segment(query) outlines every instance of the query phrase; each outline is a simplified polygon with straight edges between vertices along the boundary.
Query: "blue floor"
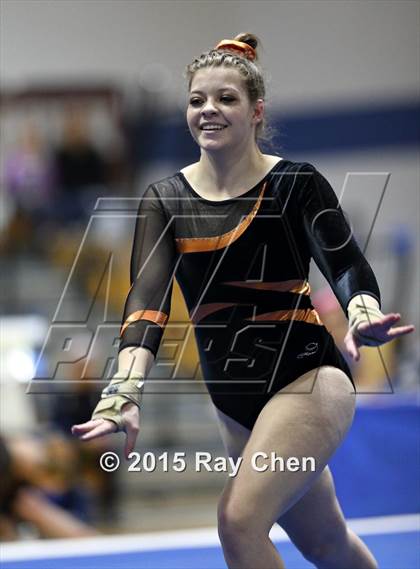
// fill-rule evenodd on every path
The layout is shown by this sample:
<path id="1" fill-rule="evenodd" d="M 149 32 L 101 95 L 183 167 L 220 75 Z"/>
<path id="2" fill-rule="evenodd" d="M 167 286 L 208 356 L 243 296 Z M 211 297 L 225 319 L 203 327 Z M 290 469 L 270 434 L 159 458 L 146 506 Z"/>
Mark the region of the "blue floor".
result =
<path id="1" fill-rule="evenodd" d="M 2 569 L 199 569 L 226 569 L 221 550 L 216 546 L 206 548 L 181 549 L 162 551 L 137 552 L 123 553 L 103 556 L 71 557 L 56 559 L 43 559 L 1 563 Z M 405 533 L 367 536 L 362 538 L 377 558 L 381 569 L 420 569 L 420 534 L 416 532 Z M 286 541 L 277 545 L 286 565 L 287 569 L 309 569 L 313 566 L 304 560 L 292 545 Z"/>

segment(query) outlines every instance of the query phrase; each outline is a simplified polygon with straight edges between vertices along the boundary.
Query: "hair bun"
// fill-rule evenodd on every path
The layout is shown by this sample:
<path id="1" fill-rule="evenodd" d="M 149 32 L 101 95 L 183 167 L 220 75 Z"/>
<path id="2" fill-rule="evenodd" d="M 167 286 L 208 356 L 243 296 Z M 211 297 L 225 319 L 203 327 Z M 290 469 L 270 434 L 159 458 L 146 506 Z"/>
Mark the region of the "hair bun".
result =
<path id="1" fill-rule="evenodd" d="M 242 42 L 247 44 L 253 48 L 256 51 L 259 44 L 260 43 L 258 37 L 253 34 L 246 32 L 248 33 L 241 33 L 236 36 L 235 36 L 234 40 Z"/>

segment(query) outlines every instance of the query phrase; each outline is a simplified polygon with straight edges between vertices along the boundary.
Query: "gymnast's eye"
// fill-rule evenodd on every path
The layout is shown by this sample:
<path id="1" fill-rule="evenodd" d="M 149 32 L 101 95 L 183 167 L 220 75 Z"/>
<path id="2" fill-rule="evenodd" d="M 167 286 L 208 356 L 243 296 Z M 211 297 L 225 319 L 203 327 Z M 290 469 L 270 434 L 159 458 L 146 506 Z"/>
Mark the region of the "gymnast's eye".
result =
<path id="1" fill-rule="evenodd" d="M 225 103 L 230 103 L 235 101 L 235 97 L 234 97 L 230 95 L 224 95 L 221 97 L 221 101 Z"/>

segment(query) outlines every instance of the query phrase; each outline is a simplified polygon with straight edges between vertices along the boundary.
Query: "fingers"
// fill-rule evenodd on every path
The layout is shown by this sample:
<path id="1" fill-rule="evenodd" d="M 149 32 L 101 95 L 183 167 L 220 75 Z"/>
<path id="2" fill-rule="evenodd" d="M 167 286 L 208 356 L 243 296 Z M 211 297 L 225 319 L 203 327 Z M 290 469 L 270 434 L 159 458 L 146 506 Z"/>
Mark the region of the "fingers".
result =
<path id="1" fill-rule="evenodd" d="M 387 318 L 387 322 L 379 321 L 375 322 L 370 325 L 367 323 L 360 324 L 358 328 L 358 333 L 362 335 L 367 335 L 375 338 L 379 345 L 386 343 L 400 336 L 408 334 L 414 331 L 415 327 L 412 325 L 408 325 L 396 327 L 391 327 L 395 322 L 399 320 L 399 316 L 394 322 Z"/>
<path id="2" fill-rule="evenodd" d="M 114 422 L 102 419 L 98 419 L 96 420 L 92 420 L 80 425 L 76 425 L 72 427 L 72 433 L 77 436 L 78 436 L 80 440 L 87 441 L 115 432 L 117 430 L 117 426 Z"/>
<path id="3" fill-rule="evenodd" d="M 118 429 L 114 422 L 104 420 L 102 423 L 89 432 L 79 437 L 82 441 L 88 441 L 114 432 Z"/>
<path id="4" fill-rule="evenodd" d="M 390 313 L 385 315 L 384 316 L 382 320 L 383 321 L 396 321 L 400 320 L 401 316 L 401 314 L 399 313 Z"/>
<path id="5" fill-rule="evenodd" d="M 388 335 L 392 338 L 393 338 L 413 332 L 415 330 L 415 326 L 413 325 L 405 325 L 407 326 L 395 327 L 397 328 L 392 328 L 388 331 Z"/>
<path id="6" fill-rule="evenodd" d="M 124 451 L 127 460 L 129 455 L 135 448 L 136 441 L 139 431 L 139 425 L 140 421 L 139 410 L 137 406 L 132 404 L 124 406 L 123 411 L 125 426 L 126 438 Z"/>
<path id="7" fill-rule="evenodd" d="M 345 337 L 344 339 L 344 343 L 346 347 L 348 354 L 352 357 L 354 361 L 358 361 L 360 358 L 360 352 L 358 348 L 357 342 L 354 336 L 351 332 L 348 332 Z"/>
<path id="8" fill-rule="evenodd" d="M 130 458 L 129 457 L 129 454 L 134 450 L 137 437 L 139 429 L 136 427 L 131 426 L 126 428 L 126 439 L 124 451 L 126 459 Z"/>
<path id="9" fill-rule="evenodd" d="M 74 425 L 71 430 L 73 435 L 77 436 L 81 441 L 88 441 L 118 431 L 115 421 L 101 418 L 97 418 L 78 425 Z M 138 407 L 132 403 L 127 403 L 122 408 L 122 424 L 126 433 L 125 449 L 124 450 L 127 460 L 129 455 L 134 449 L 139 430 L 139 425 L 140 419 Z"/>
<path id="10" fill-rule="evenodd" d="M 98 420 L 91 420 L 82 424 L 74 425 L 72 426 L 71 430 L 72 434 L 77 436 L 86 432 L 90 430 L 96 426 L 99 422 L 100 420 L 96 419 Z"/>
<path id="11" fill-rule="evenodd" d="M 389 328 L 394 324 L 399 321 L 401 317 L 400 314 L 396 314 L 392 313 L 387 315 L 380 319 L 372 321 L 373 322 L 368 321 L 361 323 L 357 328 L 358 332 L 363 332 L 369 329 Z"/>
<path id="12" fill-rule="evenodd" d="M 385 327 L 390 327 L 401 319 L 401 314 L 392 313 L 384 316 L 384 318 L 379 321 L 375 322 L 372 322 L 372 326 L 378 325 Z"/>

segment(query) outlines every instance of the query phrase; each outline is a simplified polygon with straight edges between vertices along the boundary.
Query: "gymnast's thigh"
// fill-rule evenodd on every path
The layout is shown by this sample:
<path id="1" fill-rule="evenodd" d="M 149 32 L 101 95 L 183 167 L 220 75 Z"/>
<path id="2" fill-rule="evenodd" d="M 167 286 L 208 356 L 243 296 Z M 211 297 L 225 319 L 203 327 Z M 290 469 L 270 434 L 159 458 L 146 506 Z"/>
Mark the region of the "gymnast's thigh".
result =
<path id="1" fill-rule="evenodd" d="M 223 515 L 249 521 L 253 519 L 265 531 L 269 531 L 274 523 L 302 498 L 323 471 L 329 459 L 341 442 L 351 424 L 354 412 L 354 392 L 348 377 L 339 369 L 328 366 L 322 366 L 303 375 L 271 398 L 261 411 L 250 435 L 246 441 L 246 433 L 239 430 L 230 440 L 231 449 L 237 444 L 235 452 L 241 452 L 243 461 L 236 477 L 230 478 L 227 483 L 221 499 L 220 508 Z M 254 468 L 253 457 L 258 451 L 269 455 L 273 452 L 285 460 L 293 456 L 302 461 L 305 457 L 313 458 L 315 469 L 302 469 L 294 472 L 290 469 L 258 471 Z M 255 516 L 255 511 L 259 512 L 258 521 Z M 241 451 L 240 446 L 245 443 Z"/>
<path id="2" fill-rule="evenodd" d="M 228 455 L 236 460 L 241 454 L 251 434 L 251 431 L 229 416 L 224 413 L 215 407 L 219 428 L 224 446 Z"/>

